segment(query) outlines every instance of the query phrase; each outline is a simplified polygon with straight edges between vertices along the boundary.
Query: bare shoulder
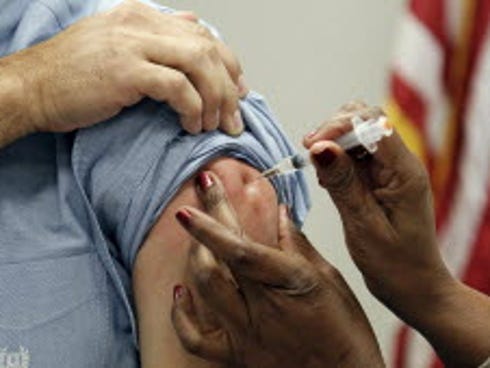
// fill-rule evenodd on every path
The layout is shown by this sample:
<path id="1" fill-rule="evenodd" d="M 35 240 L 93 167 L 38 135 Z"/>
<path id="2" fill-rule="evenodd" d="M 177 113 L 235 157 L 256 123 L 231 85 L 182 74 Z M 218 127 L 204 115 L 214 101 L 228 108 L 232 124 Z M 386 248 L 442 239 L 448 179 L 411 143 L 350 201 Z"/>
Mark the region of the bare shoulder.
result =
<path id="1" fill-rule="evenodd" d="M 133 288 L 137 311 L 142 364 L 144 368 L 159 367 L 163 364 L 170 366 L 187 367 L 219 367 L 188 355 L 182 348 L 174 332 L 170 317 L 171 311 L 173 287 L 178 284 L 186 284 L 193 288 L 187 281 L 186 270 L 187 254 L 192 241 L 176 221 L 175 216 L 177 209 L 184 205 L 200 207 L 195 188 L 194 179 L 190 179 L 183 186 L 167 207 L 149 233 L 137 256 L 133 272 Z M 242 224 L 247 233 L 264 243 L 275 243 L 277 238 L 277 197 L 271 184 L 266 180 L 255 181 L 259 174 L 257 170 L 242 162 L 226 157 L 212 162 L 202 169 L 211 171 L 220 177 Z"/>

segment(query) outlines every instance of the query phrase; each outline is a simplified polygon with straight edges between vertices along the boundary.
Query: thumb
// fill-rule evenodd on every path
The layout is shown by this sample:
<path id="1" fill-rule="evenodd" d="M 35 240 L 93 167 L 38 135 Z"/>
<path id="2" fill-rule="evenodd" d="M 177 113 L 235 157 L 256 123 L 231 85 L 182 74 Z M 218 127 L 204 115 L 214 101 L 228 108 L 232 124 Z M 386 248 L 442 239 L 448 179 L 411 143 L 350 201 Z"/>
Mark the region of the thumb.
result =
<path id="1" fill-rule="evenodd" d="M 339 274 L 336 268 L 312 245 L 308 239 L 294 224 L 289 217 L 285 206 L 280 206 L 279 229 L 279 242 L 280 248 L 286 252 L 290 252 L 300 254 L 308 261 L 303 268 L 304 271 L 310 271 L 307 278 L 306 276 L 303 280 L 298 279 L 298 290 L 306 290 L 311 288 L 312 282 L 311 280 L 315 280 L 315 271 L 317 271 L 324 275 L 334 277 Z"/>
<path id="2" fill-rule="evenodd" d="M 298 229 L 290 217 L 289 211 L 285 205 L 281 205 L 279 208 L 279 229 L 278 233 L 279 237 L 279 247 L 284 251 L 290 253 L 299 253 L 309 261 L 315 263 L 318 257 L 320 256 L 318 252 L 308 239 L 305 234 Z"/>
<path id="3" fill-rule="evenodd" d="M 331 141 L 321 141 L 314 144 L 310 149 L 311 158 L 317 172 L 319 184 L 328 191 L 341 216 L 345 224 L 350 218 L 359 219 L 360 217 L 364 220 L 372 215 L 372 211 L 380 210 L 370 190 L 362 180 L 351 157 L 339 146 L 335 143 Z"/>

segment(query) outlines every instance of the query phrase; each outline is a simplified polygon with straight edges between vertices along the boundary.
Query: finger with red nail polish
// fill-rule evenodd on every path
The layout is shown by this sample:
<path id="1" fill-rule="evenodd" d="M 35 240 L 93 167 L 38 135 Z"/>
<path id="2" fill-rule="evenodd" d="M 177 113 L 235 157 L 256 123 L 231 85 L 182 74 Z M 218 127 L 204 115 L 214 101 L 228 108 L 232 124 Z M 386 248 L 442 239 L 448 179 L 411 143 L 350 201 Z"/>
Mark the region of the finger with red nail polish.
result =
<path id="1" fill-rule="evenodd" d="M 200 173 L 199 174 L 196 179 L 196 183 L 200 190 L 204 191 L 205 192 L 215 185 L 214 181 L 212 177 L 208 172 L 204 171 Z"/>
<path id="2" fill-rule="evenodd" d="M 180 285 L 176 285 L 173 290 L 173 294 L 174 300 L 179 300 L 185 296 L 187 292 L 186 288 L 184 286 Z"/>
<path id="3" fill-rule="evenodd" d="M 189 210 L 185 209 L 180 209 L 176 214 L 176 218 L 179 222 L 184 228 L 189 228 L 191 224 L 192 216 L 191 212 Z"/>

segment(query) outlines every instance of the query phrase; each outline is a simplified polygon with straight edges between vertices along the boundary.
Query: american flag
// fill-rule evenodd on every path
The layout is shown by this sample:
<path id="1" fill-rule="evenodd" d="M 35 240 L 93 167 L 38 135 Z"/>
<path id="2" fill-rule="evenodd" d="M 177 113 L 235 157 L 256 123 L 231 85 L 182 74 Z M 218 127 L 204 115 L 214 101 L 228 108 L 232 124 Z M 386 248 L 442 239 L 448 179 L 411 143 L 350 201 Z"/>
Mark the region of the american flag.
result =
<path id="1" fill-rule="evenodd" d="M 452 272 L 470 286 L 490 295 L 490 29 L 490 0 L 410 0 L 401 24 L 401 33 L 397 44 L 390 84 L 390 98 L 387 109 L 389 115 L 408 144 L 425 163 L 430 174 L 434 195 L 439 241 L 444 257 Z M 394 342 L 392 366 L 396 368 L 410 368 L 443 367 L 428 344 L 422 337 L 406 326 L 398 328 Z"/>

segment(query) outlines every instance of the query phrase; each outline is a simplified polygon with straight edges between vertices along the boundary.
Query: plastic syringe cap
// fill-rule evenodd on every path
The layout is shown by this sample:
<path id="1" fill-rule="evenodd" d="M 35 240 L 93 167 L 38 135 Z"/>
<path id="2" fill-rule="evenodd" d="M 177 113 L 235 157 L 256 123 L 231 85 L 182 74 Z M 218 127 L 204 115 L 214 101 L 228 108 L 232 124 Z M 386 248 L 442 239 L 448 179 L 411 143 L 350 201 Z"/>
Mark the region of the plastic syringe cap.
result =
<path id="1" fill-rule="evenodd" d="M 353 120 L 355 133 L 359 141 L 371 154 L 376 152 L 378 147 L 378 142 L 385 137 L 393 135 L 393 127 L 388 121 L 387 117 L 383 115 L 377 118 L 375 118 L 365 121 L 359 120 L 355 122 Z"/>

